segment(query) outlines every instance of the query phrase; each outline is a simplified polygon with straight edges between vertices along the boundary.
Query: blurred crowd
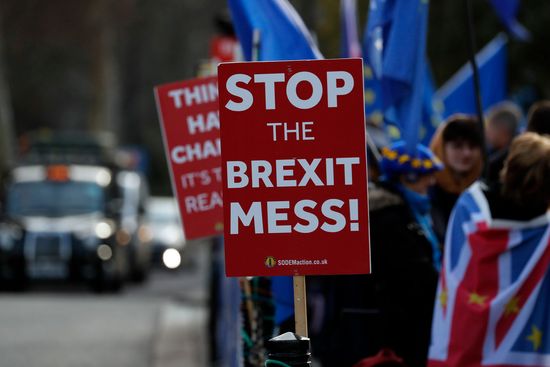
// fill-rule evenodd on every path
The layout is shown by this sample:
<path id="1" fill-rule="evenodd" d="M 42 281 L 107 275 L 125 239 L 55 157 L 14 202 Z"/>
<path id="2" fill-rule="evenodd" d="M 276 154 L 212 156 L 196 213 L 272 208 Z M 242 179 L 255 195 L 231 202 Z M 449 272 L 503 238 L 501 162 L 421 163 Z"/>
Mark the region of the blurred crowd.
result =
<path id="1" fill-rule="evenodd" d="M 483 126 L 476 116 L 455 114 L 440 125 L 428 147 L 419 144 L 413 154 L 401 140 L 388 145 L 383 138 L 375 142 L 381 158 L 378 162 L 374 153 L 370 155 L 369 209 L 372 269 L 372 275 L 362 275 L 312 278 L 309 297 L 323 302 L 313 304 L 311 317 L 324 320 L 312 333 L 313 350 L 324 366 L 426 366 L 429 352 L 431 361 L 438 359 L 437 348 L 445 348 L 445 359 L 452 353 L 452 338 L 443 336 L 445 327 L 437 320 L 438 306 L 445 307 L 450 303 L 450 282 L 455 279 L 454 312 L 466 308 L 458 322 L 468 324 L 469 332 L 456 340 L 464 346 L 455 361 L 444 366 L 463 366 L 476 359 L 477 348 L 468 348 L 468 340 L 482 341 L 486 331 L 473 322 L 481 312 L 471 306 L 489 305 L 492 296 L 487 290 L 487 278 L 492 277 L 486 253 L 492 248 L 499 255 L 507 250 L 505 232 L 521 228 L 540 229 L 544 234 L 550 225 L 550 101 L 540 101 L 531 106 L 526 119 L 526 127 L 522 128 L 523 117 L 520 108 L 511 102 L 498 103 L 486 114 Z M 457 261 L 465 261 L 466 256 L 471 260 L 462 272 L 476 272 L 468 282 L 456 273 Z M 500 274 L 510 272 L 514 263 L 501 263 Z M 530 237 L 516 238 L 515 248 L 520 248 Z M 549 248 L 547 235 L 541 240 L 543 249 Z M 462 298 L 456 294 L 470 291 L 470 297 Z M 486 255 L 475 255 L 479 245 Z M 368 132 L 376 136 L 376 128 L 371 125 Z M 524 262 L 520 271 L 530 272 Z M 470 248 L 466 254 L 463 246 L 466 241 Z M 461 325 L 446 325 L 458 331 Z"/>

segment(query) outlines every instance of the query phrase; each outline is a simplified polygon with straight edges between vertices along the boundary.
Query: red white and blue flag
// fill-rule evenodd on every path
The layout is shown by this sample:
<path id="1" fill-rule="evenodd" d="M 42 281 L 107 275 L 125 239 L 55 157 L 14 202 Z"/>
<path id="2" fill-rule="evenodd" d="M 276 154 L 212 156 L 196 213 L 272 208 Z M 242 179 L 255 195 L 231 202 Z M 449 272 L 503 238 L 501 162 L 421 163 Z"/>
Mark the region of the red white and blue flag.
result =
<path id="1" fill-rule="evenodd" d="M 435 305 L 429 361 L 429 367 L 477 367 L 550 366 L 550 213 L 526 222 L 507 221 L 492 218 L 488 203 L 480 184 L 476 183 L 461 196 L 451 217 L 445 243 L 445 256 Z"/>

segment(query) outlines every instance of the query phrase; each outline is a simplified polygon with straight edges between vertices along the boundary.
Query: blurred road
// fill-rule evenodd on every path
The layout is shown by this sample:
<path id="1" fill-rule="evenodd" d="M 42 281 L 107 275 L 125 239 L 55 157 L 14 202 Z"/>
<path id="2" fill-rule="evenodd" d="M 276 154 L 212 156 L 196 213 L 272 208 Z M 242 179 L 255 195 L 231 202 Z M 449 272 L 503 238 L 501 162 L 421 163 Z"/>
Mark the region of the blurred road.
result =
<path id="1" fill-rule="evenodd" d="M 142 286 L 129 284 L 121 294 L 99 295 L 91 293 L 86 287 L 71 287 L 60 285 L 43 285 L 35 286 L 25 293 L 0 293 L 0 367 L 75 367 L 108 367 L 203 367 L 207 366 L 207 337 L 206 332 L 208 243 L 196 242 L 188 245 L 184 268 L 176 272 L 154 271 L 146 284 Z"/>

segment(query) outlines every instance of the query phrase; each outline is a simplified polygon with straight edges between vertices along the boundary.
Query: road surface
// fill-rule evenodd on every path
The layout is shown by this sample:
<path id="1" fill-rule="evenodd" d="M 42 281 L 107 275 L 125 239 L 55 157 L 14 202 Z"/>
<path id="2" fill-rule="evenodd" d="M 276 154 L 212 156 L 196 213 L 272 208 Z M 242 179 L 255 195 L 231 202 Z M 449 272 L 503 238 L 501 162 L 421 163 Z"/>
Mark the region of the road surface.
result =
<path id="1" fill-rule="evenodd" d="M 0 367 L 104 367 L 206 367 L 208 349 L 206 332 L 208 243 L 195 242 L 188 246 L 188 260 L 183 269 L 177 272 L 155 271 L 144 286 L 129 285 L 121 294 L 101 295 L 91 293 L 86 287 L 51 284 L 34 286 L 25 293 L 0 293 Z"/>

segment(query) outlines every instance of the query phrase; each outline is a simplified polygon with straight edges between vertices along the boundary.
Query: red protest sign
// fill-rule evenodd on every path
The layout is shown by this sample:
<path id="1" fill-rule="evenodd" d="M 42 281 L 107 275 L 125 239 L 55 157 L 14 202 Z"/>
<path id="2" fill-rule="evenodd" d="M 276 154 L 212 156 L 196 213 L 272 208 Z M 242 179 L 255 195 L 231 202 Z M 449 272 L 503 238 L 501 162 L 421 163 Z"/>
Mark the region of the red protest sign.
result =
<path id="1" fill-rule="evenodd" d="M 186 237 L 192 239 L 219 234 L 223 228 L 221 185 L 220 134 L 219 127 L 217 82 L 215 77 L 210 77 L 162 85 L 155 88 L 155 93 L 163 135 L 165 150 L 169 165 L 173 187 L 177 197 Z"/>
<path id="2" fill-rule="evenodd" d="M 218 69 L 221 134 L 223 149 L 222 159 L 224 207 L 224 229 L 226 272 L 228 276 L 271 275 L 347 274 L 371 272 L 368 238 L 368 219 L 366 149 L 364 115 L 362 59 L 333 60 L 237 63 L 221 64 Z"/>

